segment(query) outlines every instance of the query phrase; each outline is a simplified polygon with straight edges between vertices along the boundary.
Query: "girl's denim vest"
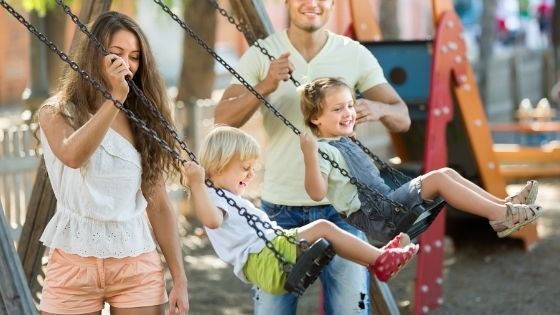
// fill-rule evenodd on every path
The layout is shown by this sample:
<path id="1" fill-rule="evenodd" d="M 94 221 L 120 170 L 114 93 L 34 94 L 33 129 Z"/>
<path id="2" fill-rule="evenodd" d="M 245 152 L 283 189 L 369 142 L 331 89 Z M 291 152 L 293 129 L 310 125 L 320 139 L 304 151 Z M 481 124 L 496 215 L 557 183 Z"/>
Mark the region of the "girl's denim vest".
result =
<path id="1" fill-rule="evenodd" d="M 355 213 L 346 218 L 346 221 L 364 231 L 370 239 L 384 244 L 393 238 L 399 232 L 406 232 L 410 226 L 414 222 L 418 215 L 407 209 L 398 209 L 391 203 L 376 196 L 372 189 L 385 196 L 389 195 L 392 190 L 384 181 L 379 170 L 373 162 L 373 161 L 360 147 L 347 137 L 341 137 L 340 139 L 329 141 L 328 143 L 338 149 L 344 157 L 345 161 L 349 168 L 349 173 L 355 177 L 360 184 L 367 186 L 367 190 L 358 189 L 358 196 L 361 203 L 361 210 Z"/>

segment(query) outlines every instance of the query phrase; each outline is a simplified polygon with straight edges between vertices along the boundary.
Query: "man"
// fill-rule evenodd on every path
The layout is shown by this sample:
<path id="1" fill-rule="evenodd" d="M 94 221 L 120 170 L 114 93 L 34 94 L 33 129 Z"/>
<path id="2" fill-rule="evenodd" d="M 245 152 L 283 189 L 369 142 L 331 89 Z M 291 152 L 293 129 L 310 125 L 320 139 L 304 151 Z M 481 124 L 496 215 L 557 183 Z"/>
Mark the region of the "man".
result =
<path id="1" fill-rule="evenodd" d="M 299 94 L 293 83 L 289 80 L 290 74 L 303 85 L 319 77 L 338 77 L 361 92 L 364 97 L 356 102 L 357 122 L 380 121 L 391 131 L 400 132 L 408 130 L 410 123 L 407 106 L 386 81 L 377 60 L 360 44 L 346 37 L 329 32 L 325 26 L 333 10 L 334 0 L 284 0 L 290 19 L 289 29 L 271 35 L 260 43 L 277 59 L 272 62 L 255 47 L 251 47 L 242 57 L 237 70 L 243 78 L 265 97 L 292 123 L 300 130 L 309 132 L 304 126 L 299 104 Z M 326 200 L 319 202 L 312 201 L 304 190 L 304 165 L 298 137 L 267 109 L 263 105 L 262 110 L 265 131 L 268 135 L 262 201 L 262 209 L 280 225 L 286 228 L 297 227 L 321 218 L 330 220 L 342 228 L 364 239 L 364 233 L 346 223 Z M 326 314 L 369 314 L 369 277 L 364 267 L 336 257 L 323 271 L 320 278 L 324 288 L 324 309 Z M 243 87 L 238 81 L 234 81 L 226 90 L 215 111 L 215 122 L 239 127 L 246 123 L 260 105 L 258 99 Z M 291 294 L 279 295 L 270 295 L 255 288 L 255 314 L 296 314 L 297 298 Z"/>

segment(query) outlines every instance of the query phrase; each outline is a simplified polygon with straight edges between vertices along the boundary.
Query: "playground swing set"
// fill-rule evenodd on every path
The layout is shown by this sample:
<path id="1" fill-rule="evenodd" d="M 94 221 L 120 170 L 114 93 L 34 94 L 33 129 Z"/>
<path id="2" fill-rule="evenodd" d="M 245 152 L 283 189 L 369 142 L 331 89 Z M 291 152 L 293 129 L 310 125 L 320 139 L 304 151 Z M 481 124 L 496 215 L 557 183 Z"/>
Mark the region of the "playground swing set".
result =
<path id="1" fill-rule="evenodd" d="M 298 295 L 302 294 L 306 287 L 315 280 L 324 265 L 328 263 L 334 255 L 329 243 L 322 239 L 318 241 L 309 248 L 305 245 L 303 241 L 299 241 L 288 235 L 281 229 L 274 228 L 268 223 L 264 222 L 254 215 L 248 213 L 244 208 L 240 207 L 220 189 L 214 186 L 210 180 L 206 179 L 207 186 L 216 190 L 217 194 L 226 199 L 228 203 L 236 208 L 241 216 L 245 217 L 248 224 L 273 252 L 284 268 L 289 274 L 288 280 L 285 287 L 288 291 Z M 11 7 L 6 2 L 1 1 L 2 6 L 44 43 L 74 70 L 78 72 L 82 78 L 90 82 L 106 99 L 110 100 L 134 123 L 155 140 L 176 159 L 183 164 L 187 162 L 176 150 L 162 139 L 141 120 L 136 117 L 133 112 L 125 108 L 122 103 L 114 99 L 108 91 L 97 81 L 81 68 L 45 36 L 39 32 Z M 296 264 L 290 263 L 281 255 L 267 238 L 257 224 L 266 229 L 273 229 L 277 235 L 285 237 L 292 243 L 303 246 L 306 250 Z M 149 108 L 151 112 L 159 118 L 159 122 L 164 125 L 184 151 L 188 154 L 190 159 L 198 163 L 195 156 L 188 148 L 169 124 L 159 113 L 133 82 L 129 78 L 128 83 L 132 89 L 140 98 L 145 106 Z M 65 11 L 79 27 L 96 45 L 103 54 L 107 54 L 107 50 L 94 38 L 87 28 L 70 10 L 61 0 L 57 0 L 57 4 L 64 7 Z M 159 2 L 166 10 L 170 12 L 168 8 Z M 187 26 L 181 22 L 181 26 Z M 174 19 L 179 20 L 175 15 Z"/>
<path id="2" fill-rule="evenodd" d="M 506 197 L 505 182 L 494 150 L 491 133 L 471 67 L 466 56 L 466 48 L 462 35 L 463 31 L 460 20 L 455 12 L 451 0 L 432 0 L 435 34 L 432 40 L 382 42 L 382 35 L 374 14 L 375 10 L 368 0 L 349 0 L 352 23 L 347 35 L 359 41 L 375 55 L 382 67 L 386 77 L 409 107 L 412 123 L 411 132 L 391 135 L 396 154 L 402 162 L 401 169 L 416 175 L 448 165 L 448 154 L 463 155 L 464 148 L 457 148 L 446 138 L 447 134 L 469 143 L 470 149 L 467 153 L 483 187 L 492 194 Z M 421 246 L 418 258 L 413 310 L 415 314 L 427 313 L 443 303 L 443 250 L 445 227 L 445 215 L 439 215 L 427 231 L 419 235 L 418 240 Z M 244 2 L 232 2 L 233 7 L 246 23 L 244 29 L 264 37 L 268 35 L 266 15 L 255 1 Z M 531 249 L 538 240 L 536 225 L 532 225 L 510 236 L 522 240 L 526 249 Z M 384 305 L 378 306 L 386 313 L 399 313 L 391 296 L 382 286 L 376 291 L 383 294 Z M 256 37 L 244 33 L 249 44 L 256 42 Z M 406 164 L 417 164 L 420 160 L 421 167 L 410 167 Z M 454 103 L 460 111 L 455 114 Z"/>
<path id="3" fill-rule="evenodd" d="M 374 53 L 385 70 L 387 77 L 407 103 L 413 105 L 428 100 L 426 108 L 411 108 L 412 121 L 426 124 L 423 171 L 444 167 L 447 163 L 445 136 L 445 127 L 453 118 L 453 101 L 449 87 L 452 82 L 469 139 L 476 135 L 482 135 L 470 143 L 480 172 L 482 181 L 487 190 L 497 195 L 505 195 L 505 185 L 492 155 L 489 131 L 469 65 L 465 57 L 460 23 L 449 1 L 434 1 L 433 6 L 437 29 L 434 41 L 398 43 L 392 45 L 407 45 L 404 50 L 366 40 L 380 38 L 379 28 L 368 29 L 360 26 L 360 21 L 376 24 L 371 17 L 359 17 L 369 5 L 366 1 L 350 1 L 354 20 L 354 36 Z M 397 231 L 407 231 L 419 240 L 423 250 L 419 253 L 417 280 L 415 296 L 415 313 L 425 313 L 442 303 L 441 274 L 443 255 L 443 216 L 437 216 L 444 202 L 440 199 L 436 205 L 430 205 L 430 215 Z M 290 272 L 286 289 L 298 296 L 319 274 L 322 267 L 328 263 L 334 254 L 327 241 L 321 240 L 308 249 L 295 265 L 288 264 L 270 243 L 277 257 Z M 33 239 L 21 240 L 18 250 L 24 264 L 33 267 L 25 271 L 29 283 L 37 273 L 32 268 L 39 268 L 38 257 L 42 255 L 43 250 L 36 251 L 33 263 L 26 264 L 23 257 L 31 242 L 38 243 L 39 233 L 53 213 L 56 202 L 49 187 L 44 171 L 39 172 L 30 204 L 39 207 L 44 211 L 29 211 L 26 221 L 35 222 L 39 216 L 43 220 L 31 230 L 27 227 L 27 232 L 35 231 Z M 169 15 L 252 93 L 296 134 L 298 130 L 277 111 L 209 47 L 184 23 L 160 1 L 154 0 Z M 0 1 L 2 5 L 44 43 L 97 88 L 118 107 L 123 106 L 85 73 L 42 34 L 38 32 L 4 1 Z M 143 95 L 141 91 L 129 80 L 132 90 L 139 95 L 143 102 L 162 123 L 193 161 L 197 158 Z M 82 20 L 89 20 L 109 8 L 110 1 L 92 2 L 89 6 L 85 4 L 82 10 Z M 173 157 L 184 163 L 180 154 L 162 140 L 131 113 L 126 112 L 123 107 L 123 112 L 163 146 Z M 106 54 L 106 50 L 89 33 L 84 25 L 61 0 L 56 1 L 87 36 Z M 385 178 L 403 177 L 402 173 L 383 162 L 355 140 L 390 176 Z M 526 229 L 513 235 L 523 239 L 527 248 L 537 241 L 536 229 Z M 397 153 L 405 162 L 408 155 L 404 149 L 406 140 L 393 135 Z M 432 74 L 429 87 L 419 84 L 422 80 L 409 82 L 405 73 L 415 73 L 414 78 L 421 75 Z M 246 14 L 255 14 L 258 4 L 237 2 L 237 11 Z M 256 218 L 244 214 L 248 223 L 260 237 L 264 234 L 255 224 L 260 223 L 263 228 L 271 228 Z M 407 58 L 400 57 L 397 61 L 408 61 L 405 65 L 389 63 L 391 51 L 408 54 Z M 25 304 L 28 293 L 17 289 L 14 296 L 21 296 L 17 300 Z M 401 206 L 372 190 L 381 201 L 393 203 L 396 208 Z M 428 72 L 419 72 L 414 66 L 432 65 Z M 20 261 L 9 261 L 10 253 L 4 252 L 4 261 L 8 261 L 19 267 Z M 228 21 L 233 22 L 239 30 L 248 30 L 228 16 Z M 226 197 L 207 179 L 207 185 L 217 190 L 219 195 Z M 215 1 L 211 1 L 223 16 L 225 11 L 219 7 Z M 277 234 L 287 237 L 290 242 L 300 243 L 286 236 L 279 230 Z M 4 305 L 14 305 L 18 303 L 6 303 L 7 299 L 3 296 Z M 468 111 L 464 108 L 465 101 L 471 104 Z M 389 295 L 383 294 L 384 300 L 393 298 Z M 387 307 L 389 313 L 395 313 L 394 308 Z M 250 42 L 255 39 L 247 37 L 248 32 L 243 32 Z M 430 225 L 435 218 L 432 227 L 422 234 Z M 414 62 L 415 58 L 419 58 L 424 62 Z M 21 272 L 10 272 L 15 277 Z M 481 140 L 486 133 L 488 141 Z M 37 200 L 46 201 L 47 207 Z M 295 86 L 300 84 L 292 78 Z M 266 35 L 261 28 L 259 34 Z M 242 209 L 237 207 L 242 215 Z"/>

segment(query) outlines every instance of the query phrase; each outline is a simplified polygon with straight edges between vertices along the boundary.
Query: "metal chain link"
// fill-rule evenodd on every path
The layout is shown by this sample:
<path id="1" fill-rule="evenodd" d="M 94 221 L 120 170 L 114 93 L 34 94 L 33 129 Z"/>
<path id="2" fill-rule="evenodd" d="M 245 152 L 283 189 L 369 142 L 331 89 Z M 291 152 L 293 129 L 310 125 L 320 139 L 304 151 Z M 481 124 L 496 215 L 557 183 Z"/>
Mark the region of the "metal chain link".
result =
<path id="1" fill-rule="evenodd" d="M 175 14 L 171 11 L 169 7 L 160 0 L 154 0 L 154 2 L 160 6 L 163 10 L 166 13 L 177 23 L 202 47 L 219 63 L 227 70 L 238 80 L 260 101 L 278 118 L 297 135 L 301 134 L 301 131 L 282 115 L 274 106 L 270 104 L 266 98 L 259 93 L 238 73 L 226 62 L 202 39 L 184 22 Z"/>
<path id="2" fill-rule="evenodd" d="M 389 164 L 381 160 L 378 156 L 374 154 L 357 139 L 353 137 L 349 137 L 353 142 L 361 148 L 363 152 L 370 156 L 381 170 L 387 170 L 390 175 L 392 180 L 399 185 L 402 185 L 407 182 L 411 180 L 411 178 L 403 173 L 399 170 L 390 166 Z"/>
<path id="3" fill-rule="evenodd" d="M 268 50 L 259 43 L 259 39 L 250 31 L 246 23 L 242 20 L 238 22 L 235 17 L 230 14 L 224 9 L 220 6 L 217 0 L 208 0 L 220 14 L 226 18 L 230 24 L 234 25 L 239 32 L 243 33 L 246 38 L 252 43 L 252 45 L 259 49 L 261 53 L 268 57 L 270 61 L 277 59 L 270 54 Z M 294 78 L 290 72 L 290 79 L 297 88 L 302 84 Z"/>
<path id="4" fill-rule="evenodd" d="M 280 119 L 297 134 L 302 133 L 277 110 L 241 76 L 212 49 L 184 22 L 175 14 L 171 11 L 169 7 L 159 0 L 154 0 L 163 10 L 166 13 L 176 22 L 201 46 L 217 61 L 223 66 L 251 92 L 258 99 L 262 102 Z M 244 216 L 248 223 L 256 232 L 259 237 L 264 241 L 266 246 L 273 251 L 276 258 L 282 263 L 285 270 L 290 271 L 293 264 L 286 261 L 284 257 L 276 250 L 272 242 L 265 237 L 263 232 L 254 225 L 253 221 L 258 223 L 264 228 L 273 230 L 276 235 L 284 237 L 291 243 L 299 245 L 300 242 L 292 236 L 287 234 L 283 229 L 275 228 L 267 222 L 262 221 L 256 216 L 250 214 L 235 204 L 236 203 L 222 192 L 216 191 L 218 196 L 226 198 L 228 204 L 235 207 L 240 215 Z"/>
<path id="5" fill-rule="evenodd" d="M 184 165 L 188 161 L 182 158 L 180 154 L 168 145 L 166 141 L 160 138 L 158 134 L 147 126 L 145 122 L 136 117 L 133 112 L 125 108 L 121 102 L 113 98 L 110 92 L 97 81 L 93 78 L 65 53 L 59 49 L 56 45 L 40 32 L 24 18 L 4 0 L 0 0 L 0 4 L 33 34 L 42 42 L 47 45 L 49 49 L 57 54 L 61 60 L 70 65 L 71 69 L 77 72 L 107 99 L 112 101 L 115 106 L 120 110 L 147 134 L 172 155 L 172 157 L 180 162 Z M 266 246 L 274 252 L 276 258 L 282 263 L 284 270 L 289 271 L 293 268 L 293 264 L 287 261 L 275 248 L 272 242 L 267 239 L 262 231 L 258 229 L 255 223 L 259 223 L 264 227 L 268 227 L 274 230 L 275 234 L 285 236 L 291 243 L 298 244 L 300 243 L 292 236 L 287 235 L 282 229 L 274 229 L 268 222 L 264 222 L 256 215 L 249 214 L 245 208 L 237 205 L 233 199 L 225 195 L 224 191 L 213 184 L 211 180 L 206 179 L 205 184 L 216 191 L 217 195 L 225 198 L 228 204 L 236 208 L 247 220 L 249 224 L 256 232 L 259 237 L 264 240 Z M 193 161 L 198 164 L 195 158 Z"/>
<path id="6" fill-rule="evenodd" d="M 237 30 L 243 33 L 245 37 L 249 39 L 253 46 L 257 47 L 260 51 L 272 61 L 276 59 L 275 57 L 271 55 L 269 51 L 259 43 L 259 39 L 251 32 L 244 21 L 238 21 L 230 14 L 226 10 L 220 6 L 217 0 L 208 0 L 222 16 L 226 17 L 229 23 L 235 26 Z M 381 169 L 387 170 L 393 181 L 398 184 L 401 185 L 412 179 L 383 161 L 366 147 L 355 137 L 350 137 L 352 141 L 360 147 L 362 151 L 372 158 Z M 290 72 L 290 79 L 294 84 L 297 89 L 302 84 L 294 78 Z M 321 156 L 330 162 L 330 158 L 328 156 L 321 154 Z M 350 178 L 350 183 L 357 183 L 357 179 Z M 395 202 L 399 208 L 404 208 L 400 203 Z M 345 176 L 347 176 L 343 173 L 349 174 L 348 172 L 340 172 Z M 336 168 L 333 163 L 331 161 L 331 165 Z"/>
<path id="7" fill-rule="evenodd" d="M 153 129 L 149 128 L 145 122 L 137 117 L 132 111 L 124 107 L 123 103 L 115 99 L 107 89 L 98 81 L 91 77 L 89 73 L 79 67 L 80 66 L 65 53 L 59 49 L 56 45 L 40 32 L 23 17 L 4 0 L 0 0 L 0 4 L 33 34 L 51 50 L 59 56 L 59 58 L 69 65 L 71 69 L 79 73 L 82 78 L 91 83 L 93 87 L 99 91 L 105 98 L 113 102 L 113 104 L 135 123 L 144 132 L 152 138 L 175 158 L 183 163 L 187 161 L 182 159 L 181 158 L 180 154 L 171 147 L 165 140 L 161 139 L 157 133 Z"/>
<path id="8" fill-rule="evenodd" d="M 138 97 L 143 105 L 157 118 L 160 125 L 164 127 L 177 142 L 183 151 L 187 153 L 190 159 L 197 162 L 196 156 L 194 154 L 188 147 L 186 143 L 181 139 L 175 129 L 167 120 L 151 101 L 147 98 L 143 92 L 130 77 L 126 76 L 125 79 L 129 86 Z M 64 11 L 84 34 L 92 41 L 99 51 L 101 51 L 104 56 L 108 56 L 109 52 L 99 40 L 91 33 L 86 25 L 72 12 L 70 7 L 65 4 L 63 0 L 56 0 L 56 2 Z"/>
<path id="9" fill-rule="evenodd" d="M 208 179 L 205 182 L 208 187 L 212 188 L 216 191 L 217 195 L 225 199 L 229 205 L 237 209 L 239 213 L 245 217 L 248 223 L 256 232 L 259 238 L 265 241 L 265 245 L 279 255 L 280 259 L 285 269 L 290 269 L 291 265 L 286 261 L 274 247 L 274 246 L 265 236 L 264 232 L 256 227 L 257 222 L 266 229 L 270 229 L 274 230 L 275 234 L 284 236 L 291 242 L 297 245 L 300 243 L 293 237 L 286 234 L 282 229 L 274 228 L 267 222 L 262 221 L 258 216 L 248 213 L 246 209 L 237 205 L 233 199 L 225 195 L 224 191 L 216 186 Z M 179 144 L 182 150 L 186 152 L 195 163 L 199 164 L 194 154 L 183 140 L 179 138 L 178 134 L 176 131 L 157 109 L 149 99 L 145 95 L 142 91 L 130 78 L 126 80 L 137 96 L 139 96 L 141 101 L 168 131 Z M 61 5 L 66 13 L 71 17 L 73 22 L 78 26 L 80 30 L 86 34 L 102 52 L 107 55 L 108 51 L 79 19 L 62 0 L 56 0 L 57 4 Z"/>
<path id="10" fill-rule="evenodd" d="M 285 117 L 265 98 L 258 92 L 234 69 L 226 62 L 201 38 L 183 21 L 175 14 L 160 0 L 153 0 L 157 4 L 176 22 L 203 48 L 219 63 L 225 68 L 250 92 L 270 110 L 278 118 L 297 135 L 301 135 L 301 131 L 296 127 Z M 337 162 L 333 160 L 326 154 L 319 149 L 320 155 L 326 160 L 344 176 L 350 179 L 350 182 L 356 186 L 359 189 L 365 190 L 375 195 L 375 198 L 390 203 L 395 209 L 395 211 L 406 211 L 406 208 L 401 204 L 389 198 L 372 188 L 359 183 L 356 178 L 352 176 L 349 172 L 342 168 L 340 166 Z M 225 12 L 227 17 L 235 22 L 235 18 L 234 18 L 222 9 Z M 239 24 L 238 29 L 246 29 Z M 214 2 L 214 6 L 218 6 L 216 2 L 212 0 L 208 0 Z"/>

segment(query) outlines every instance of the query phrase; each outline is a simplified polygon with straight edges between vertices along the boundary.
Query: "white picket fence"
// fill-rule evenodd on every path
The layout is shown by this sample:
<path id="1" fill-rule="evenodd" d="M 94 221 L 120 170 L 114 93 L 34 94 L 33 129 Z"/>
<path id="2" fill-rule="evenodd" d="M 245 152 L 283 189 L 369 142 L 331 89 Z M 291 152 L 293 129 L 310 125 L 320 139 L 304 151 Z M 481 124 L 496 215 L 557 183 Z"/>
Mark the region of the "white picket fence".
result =
<path id="1" fill-rule="evenodd" d="M 32 189 L 39 160 L 39 155 L 36 150 L 37 146 L 37 142 L 33 135 L 36 125 L 23 124 L 2 129 L 0 129 L 0 200 L 3 206 L 6 220 L 11 238 L 18 241 L 26 216 L 27 205 L 30 199 Z"/>

